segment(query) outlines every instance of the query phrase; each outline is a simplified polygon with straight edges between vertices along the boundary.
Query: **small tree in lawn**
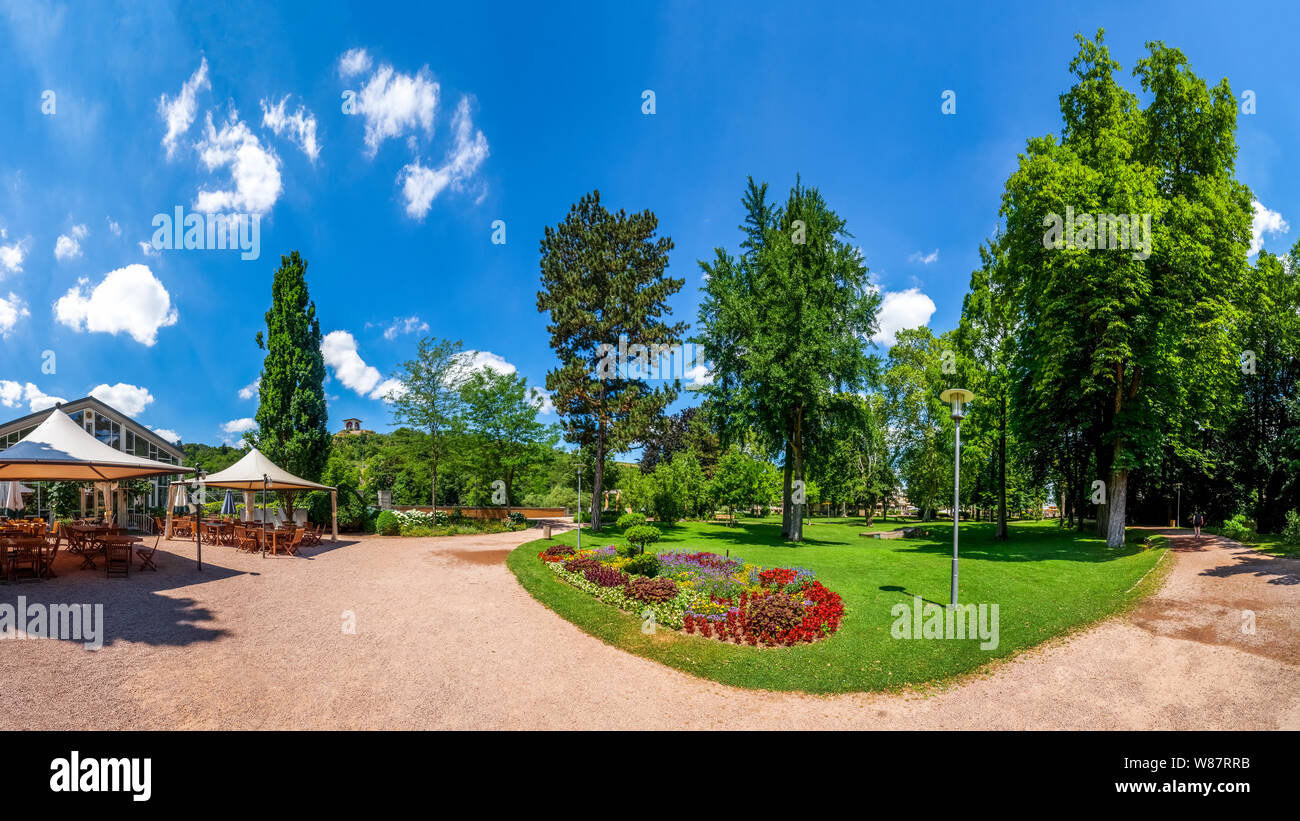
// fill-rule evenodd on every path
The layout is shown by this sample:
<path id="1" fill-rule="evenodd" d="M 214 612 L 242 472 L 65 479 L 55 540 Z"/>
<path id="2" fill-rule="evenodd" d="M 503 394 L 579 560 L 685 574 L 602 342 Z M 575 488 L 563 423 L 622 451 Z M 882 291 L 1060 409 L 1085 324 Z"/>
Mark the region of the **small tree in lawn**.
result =
<path id="1" fill-rule="evenodd" d="M 432 471 L 431 503 L 436 511 L 438 465 L 449 455 L 456 434 L 460 428 L 462 405 L 460 386 L 464 376 L 464 361 L 461 342 L 425 338 L 420 341 L 416 358 L 405 362 L 393 378 L 401 385 L 394 387 L 387 397 L 397 422 L 429 433 Z"/>
<path id="2" fill-rule="evenodd" d="M 637 548 L 637 553 L 644 553 L 646 544 L 655 543 L 659 541 L 661 535 L 658 529 L 649 525 L 638 525 L 629 528 L 624 535 L 625 539 L 632 545 Z"/>
<path id="3" fill-rule="evenodd" d="M 293 474 L 310 481 L 317 481 L 329 457 L 332 438 L 327 426 L 328 417 L 324 392 L 325 366 L 322 351 L 322 337 L 314 303 L 310 299 L 305 278 L 307 263 L 294 251 L 283 257 L 273 279 L 271 308 L 266 313 L 267 333 L 257 332 L 257 345 L 266 351 L 259 388 L 259 405 L 255 419 L 258 425 L 257 433 L 247 437 L 273 462 Z M 282 506 L 292 520 L 297 491 L 278 491 Z"/>

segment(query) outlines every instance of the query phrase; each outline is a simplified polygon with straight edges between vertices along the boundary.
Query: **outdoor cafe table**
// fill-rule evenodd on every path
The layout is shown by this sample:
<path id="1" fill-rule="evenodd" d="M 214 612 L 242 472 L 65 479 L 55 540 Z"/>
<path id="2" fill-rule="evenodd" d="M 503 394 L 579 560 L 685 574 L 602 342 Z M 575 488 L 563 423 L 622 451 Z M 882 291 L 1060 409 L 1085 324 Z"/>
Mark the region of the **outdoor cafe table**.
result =
<path id="1" fill-rule="evenodd" d="M 264 535 L 266 540 L 261 541 L 264 548 L 269 547 L 273 555 L 277 554 L 279 545 L 291 541 L 295 533 L 296 528 L 278 528 L 264 530 L 258 529 L 252 530 L 257 533 L 260 541 Z"/>
<path id="2" fill-rule="evenodd" d="M 68 548 L 71 552 L 80 553 L 99 535 L 115 529 L 112 525 L 82 525 L 75 524 L 64 526 L 63 530 L 68 534 Z"/>
<path id="3" fill-rule="evenodd" d="M 13 573 L 10 563 L 20 551 L 29 550 L 35 554 L 37 565 L 37 578 L 47 575 L 42 569 L 47 559 L 44 555 L 47 545 L 40 537 L 23 534 L 5 534 L 0 536 L 0 568 L 4 568 L 12 581 Z"/>
<path id="4" fill-rule="evenodd" d="M 96 555 L 105 553 L 106 546 L 123 544 L 130 545 L 133 549 L 135 544 L 144 541 L 141 537 L 136 536 L 109 534 L 93 536 L 91 541 L 83 551 L 83 562 L 80 569 L 97 569 L 94 560 Z"/>

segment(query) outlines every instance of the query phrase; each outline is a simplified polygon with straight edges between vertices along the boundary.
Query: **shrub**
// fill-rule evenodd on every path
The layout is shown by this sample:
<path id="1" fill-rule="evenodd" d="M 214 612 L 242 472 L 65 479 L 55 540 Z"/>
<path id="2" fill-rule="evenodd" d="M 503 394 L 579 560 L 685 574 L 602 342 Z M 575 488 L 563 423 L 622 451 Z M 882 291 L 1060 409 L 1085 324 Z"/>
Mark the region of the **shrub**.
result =
<path id="1" fill-rule="evenodd" d="M 647 544 L 654 543 L 660 540 L 660 532 L 657 528 L 647 525 L 639 525 L 628 529 L 624 535 L 628 542 L 634 545 L 638 548 L 638 552 L 643 553 Z"/>
<path id="2" fill-rule="evenodd" d="M 1250 525 L 1242 514 L 1238 514 L 1224 522 L 1222 530 L 1224 536 L 1230 539 L 1244 543 L 1254 541 L 1256 535 Z"/>
<path id="3" fill-rule="evenodd" d="M 669 601 L 678 595 L 678 588 L 676 583 L 669 579 L 633 577 L 628 582 L 626 588 L 626 594 L 630 597 L 640 601 L 652 603 Z"/>
<path id="4" fill-rule="evenodd" d="M 768 596 L 761 596 L 751 600 L 747 616 L 747 627 L 749 633 L 761 638 L 766 642 L 774 642 L 801 624 L 804 617 L 803 607 L 790 596 L 782 594 L 775 594 Z"/>
<path id="5" fill-rule="evenodd" d="M 595 559 L 587 557 L 576 557 L 564 561 L 563 566 L 566 571 L 576 573 L 582 573 L 589 569 L 604 567 L 601 563 Z"/>
<path id="6" fill-rule="evenodd" d="M 385 536 L 395 536 L 400 534 L 401 530 L 401 524 L 397 517 L 392 511 L 385 510 L 380 512 L 377 518 L 375 528 L 377 532 Z"/>
<path id="7" fill-rule="evenodd" d="M 1281 539 L 1284 544 L 1293 545 L 1300 545 L 1300 512 L 1293 510 L 1287 512 L 1285 518 L 1285 524 L 1281 534 Z"/>
<path id="8" fill-rule="evenodd" d="M 517 511 L 513 511 L 507 514 L 507 521 L 510 527 L 519 527 L 527 525 L 527 520 L 523 513 Z"/>
<path id="9" fill-rule="evenodd" d="M 658 574 L 660 567 L 660 563 L 656 555 L 643 553 L 636 556 L 624 565 L 623 569 L 630 574 L 648 577 L 653 577 Z"/>
<path id="10" fill-rule="evenodd" d="M 573 547 L 566 545 L 553 545 L 548 547 L 544 551 L 544 553 L 549 556 L 561 556 L 572 555 L 576 552 Z"/>
<path id="11" fill-rule="evenodd" d="M 584 570 L 583 574 L 587 580 L 601 587 L 621 587 L 626 585 L 629 579 L 628 575 L 619 570 L 601 565 L 597 567 Z"/>
<path id="12" fill-rule="evenodd" d="M 630 512 L 624 514 L 617 519 L 617 527 L 621 530 L 625 531 L 636 526 L 645 524 L 645 517 L 640 514 L 634 512 Z"/>

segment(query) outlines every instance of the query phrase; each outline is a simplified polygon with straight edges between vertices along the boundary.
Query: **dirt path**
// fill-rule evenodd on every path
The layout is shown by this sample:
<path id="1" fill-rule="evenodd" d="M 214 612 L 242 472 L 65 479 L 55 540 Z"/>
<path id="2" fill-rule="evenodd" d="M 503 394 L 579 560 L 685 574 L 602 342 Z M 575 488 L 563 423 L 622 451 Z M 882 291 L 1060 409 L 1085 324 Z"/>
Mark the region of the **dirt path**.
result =
<path id="1" fill-rule="evenodd" d="M 745 691 L 705 682 L 605 645 L 553 614 L 525 593 L 503 563 L 510 548 L 539 534 L 533 532 L 421 540 L 375 537 L 306 551 L 306 558 L 259 558 L 221 547 L 204 547 L 205 571 L 195 571 L 192 545 L 163 542 L 158 573 L 133 573 L 128 580 L 110 580 L 66 562 L 53 582 L 0 585 L 0 602 L 102 602 L 105 606 L 105 647 L 91 653 L 72 641 L 0 641 L 0 690 L 8 695 L 1 728 L 1300 728 L 1300 562 L 1265 556 L 1225 540 L 1178 537 L 1167 561 L 1176 562 L 1163 589 L 1134 612 L 941 691 L 920 695 L 813 696 Z M 1246 610 L 1254 612 L 1256 633 L 1242 633 Z M 348 617 L 355 617 L 355 634 L 344 632 Z"/>

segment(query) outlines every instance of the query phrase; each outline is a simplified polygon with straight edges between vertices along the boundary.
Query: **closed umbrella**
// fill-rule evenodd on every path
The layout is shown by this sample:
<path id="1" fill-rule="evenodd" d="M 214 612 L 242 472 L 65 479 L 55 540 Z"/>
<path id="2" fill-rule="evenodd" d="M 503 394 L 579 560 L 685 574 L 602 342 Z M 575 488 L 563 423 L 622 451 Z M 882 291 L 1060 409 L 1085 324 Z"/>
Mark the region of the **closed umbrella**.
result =
<path id="1" fill-rule="evenodd" d="M 6 487 L 2 506 L 5 510 L 7 516 L 18 512 L 25 508 L 25 503 L 22 497 L 21 486 L 17 481 L 12 481 L 5 483 Z"/>
<path id="2" fill-rule="evenodd" d="M 235 499 L 232 490 L 227 488 L 222 506 L 220 510 L 220 515 L 227 516 L 237 514 Z"/>

